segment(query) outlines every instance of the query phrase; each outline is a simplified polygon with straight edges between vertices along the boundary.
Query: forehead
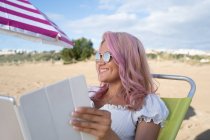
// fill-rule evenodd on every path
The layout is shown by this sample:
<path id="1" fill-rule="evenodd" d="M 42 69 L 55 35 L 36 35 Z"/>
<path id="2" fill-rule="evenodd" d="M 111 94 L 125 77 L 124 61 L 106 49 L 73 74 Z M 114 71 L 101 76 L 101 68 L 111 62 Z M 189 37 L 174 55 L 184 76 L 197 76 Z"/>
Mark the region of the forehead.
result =
<path id="1" fill-rule="evenodd" d="M 106 41 L 104 39 L 101 43 L 99 50 L 100 54 L 101 53 L 108 51 L 109 51 L 108 45 Z"/>

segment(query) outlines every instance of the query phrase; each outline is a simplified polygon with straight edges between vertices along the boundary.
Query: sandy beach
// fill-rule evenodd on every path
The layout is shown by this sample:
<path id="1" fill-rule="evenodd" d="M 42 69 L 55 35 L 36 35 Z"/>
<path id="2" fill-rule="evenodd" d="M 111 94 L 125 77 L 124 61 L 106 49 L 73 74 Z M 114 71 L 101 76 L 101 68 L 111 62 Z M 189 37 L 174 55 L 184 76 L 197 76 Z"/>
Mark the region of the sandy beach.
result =
<path id="1" fill-rule="evenodd" d="M 80 62 L 69 65 L 63 65 L 62 62 L 57 62 L 53 63 L 49 62 L 37 63 L 26 63 L 18 65 L 12 65 L 6 64 L 0 66 L 0 95 L 7 95 L 16 97 L 18 101 L 18 98 L 22 95 L 28 92 L 59 81 L 69 77 L 80 75 L 85 75 L 87 84 L 90 85 L 98 85 L 97 77 L 95 67 L 95 61 L 87 61 L 85 62 Z M 197 87 L 195 95 L 192 102 L 186 118 L 183 122 L 180 130 L 177 136 L 177 140 L 210 140 L 210 109 L 209 105 L 210 97 L 210 65 L 191 65 L 183 63 L 172 61 L 158 61 L 150 60 L 149 63 L 152 73 L 171 74 L 182 75 L 190 77 L 195 81 Z M 159 89 L 157 93 L 164 97 L 182 97 L 186 96 L 189 90 L 189 85 L 185 82 L 172 81 L 162 80 L 158 80 Z"/>

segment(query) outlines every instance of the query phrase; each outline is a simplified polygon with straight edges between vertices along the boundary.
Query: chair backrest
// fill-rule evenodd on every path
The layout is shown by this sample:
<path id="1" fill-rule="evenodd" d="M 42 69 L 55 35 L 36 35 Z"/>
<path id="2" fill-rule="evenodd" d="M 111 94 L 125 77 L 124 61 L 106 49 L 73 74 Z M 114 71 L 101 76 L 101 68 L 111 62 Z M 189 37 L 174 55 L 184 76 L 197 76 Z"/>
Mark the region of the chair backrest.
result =
<path id="1" fill-rule="evenodd" d="M 175 139 L 180 127 L 185 116 L 190 105 L 192 99 L 187 97 L 185 98 L 162 98 L 169 110 L 169 115 L 165 123 L 163 128 L 161 130 L 159 134 L 158 140 L 173 140 Z"/>
<path id="2" fill-rule="evenodd" d="M 185 76 L 175 75 L 154 74 L 153 74 L 153 78 L 165 79 L 172 80 L 180 80 L 188 82 L 190 85 L 190 90 L 187 96 L 188 97 L 178 98 L 162 98 L 169 110 L 169 115 L 165 123 L 163 128 L 161 128 L 158 138 L 158 140 L 175 140 L 176 137 L 183 120 L 190 106 L 190 104 L 195 93 L 196 87 L 195 82 L 190 78 Z"/>

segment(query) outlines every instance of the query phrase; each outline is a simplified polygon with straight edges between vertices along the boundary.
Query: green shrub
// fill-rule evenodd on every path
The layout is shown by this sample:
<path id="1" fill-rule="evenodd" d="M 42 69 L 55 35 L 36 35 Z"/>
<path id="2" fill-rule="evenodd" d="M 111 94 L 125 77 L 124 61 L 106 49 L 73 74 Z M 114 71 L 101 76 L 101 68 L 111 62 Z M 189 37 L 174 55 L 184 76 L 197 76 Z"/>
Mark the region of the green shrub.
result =
<path id="1" fill-rule="evenodd" d="M 80 61 L 88 59 L 94 54 L 93 43 L 89 40 L 88 40 L 85 38 L 80 38 L 82 39 L 74 40 L 74 47 L 72 49 L 64 48 L 61 52 L 61 57 L 65 64 L 71 63 L 73 60 L 76 61 Z"/>

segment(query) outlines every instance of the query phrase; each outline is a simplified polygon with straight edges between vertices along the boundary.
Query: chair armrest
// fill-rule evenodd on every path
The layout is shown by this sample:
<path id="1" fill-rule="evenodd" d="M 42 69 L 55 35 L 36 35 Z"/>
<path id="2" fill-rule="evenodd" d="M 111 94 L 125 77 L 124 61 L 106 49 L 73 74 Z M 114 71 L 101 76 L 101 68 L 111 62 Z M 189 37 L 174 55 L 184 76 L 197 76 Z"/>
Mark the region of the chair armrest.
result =
<path id="1" fill-rule="evenodd" d="M 176 75 L 159 74 L 152 74 L 152 77 L 155 78 L 161 79 L 176 80 L 180 80 L 188 82 L 190 85 L 190 91 L 188 93 L 187 97 L 192 98 L 193 98 L 194 95 L 196 90 L 196 85 L 194 81 L 190 78 L 186 76 Z"/>

